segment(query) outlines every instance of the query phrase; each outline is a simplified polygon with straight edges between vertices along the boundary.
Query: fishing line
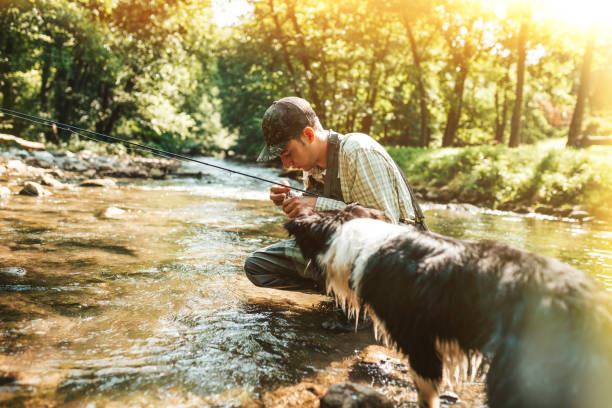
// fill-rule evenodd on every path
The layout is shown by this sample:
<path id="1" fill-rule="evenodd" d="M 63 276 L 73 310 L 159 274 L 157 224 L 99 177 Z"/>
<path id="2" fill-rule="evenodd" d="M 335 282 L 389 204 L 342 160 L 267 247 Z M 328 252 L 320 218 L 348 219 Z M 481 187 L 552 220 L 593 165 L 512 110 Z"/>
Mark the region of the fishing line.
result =
<path id="1" fill-rule="evenodd" d="M 36 116 L 4 108 L 0 107 L 0 112 L 9 116 L 45 126 L 54 127 L 67 131 L 90 140 L 108 144 L 112 144 L 118 142 L 126 144 L 129 149 L 145 151 L 148 151 L 158 156 L 170 159 L 175 159 L 193 162 L 226 171 L 230 173 L 237 174 L 275 185 L 281 186 L 313 196 L 320 197 L 318 194 L 272 180 L 209 163 L 179 154 L 148 146 L 98 132 L 92 131 L 67 124 Z M 111 140 L 114 142 L 107 141 L 93 136 L 103 137 Z"/>

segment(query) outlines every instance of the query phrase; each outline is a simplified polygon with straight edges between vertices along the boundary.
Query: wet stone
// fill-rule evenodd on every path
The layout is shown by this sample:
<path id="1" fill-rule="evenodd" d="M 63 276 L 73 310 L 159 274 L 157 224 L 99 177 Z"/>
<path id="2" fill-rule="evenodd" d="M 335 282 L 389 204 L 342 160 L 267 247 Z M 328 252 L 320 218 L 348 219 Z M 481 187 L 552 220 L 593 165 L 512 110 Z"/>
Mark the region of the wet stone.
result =
<path id="1" fill-rule="evenodd" d="M 103 218 L 109 218 L 109 219 L 122 217 L 121 216 L 126 213 L 126 211 L 116 207 L 108 207 L 108 208 L 104 210 L 101 214 L 102 219 Z"/>
<path id="2" fill-rule="evenodd" d="M 325 396 L 320 401 L 320 408 L 393 408 L 392 404 L 384 395 L 377 391 L 368 387 L 350 382 L 338 384 L 330 386 Z"/>
<path id="3" fill-rule="evenodd" d="M 116 184 L 114 180 L 110 179 L 91 179 L 83 181 L 79 185 L 79 186 L 84 187 L 96 187 L 111 188 L 115 188 Z"/>
<path id="4" fill-rule="evenodd" d="M 524 206 L 521 206 L 514 208 L 514 212 L 521 214 L 526 214 L 535 212 L 534 211 L 534 209 L 530 207 Z"/>
<path id="5" fill-rule="evenodd" d="M 4 267 L 0 268 L 0 273 L 8 275 L 16 276 L 21 277 L 25 276 L 27 272 L 25 268 L 19 267 Z"/>
<path id="6" fill-rule="evenodd" d="M 33 157 L 38 158 L 36 159 L 47 161 L 45 162 L 53 163 L 55 159 L 55 157 L 50 153 L 46 151 L 35 151 L 31 153 Z"/>
<path id="7" fill-rule="evenodd" d="M 161 179 L 165 177 L 165 173 L 161 170 L 156 168 L 154 168 L 150 170 L 149 175 L 152 178 L 157 179 Z"/>
<path id="8" fill-rule="evenodd" d="M 9 160 L 6 166 L 9 172 L 9 173 L 16 174 L 22 174 L 26 172 L 26 165 L 20 160 Z"/>
<path id="9" fill-rule="evenodd" d="M 41 184 L 47 186 L 53 187 L 56 188 L 60 188 L 65 187 L 65 185 L 51 176 L 52 175 L 45 174 L 41 176 Z"/>
<path id="10" fill-rule="evenodd" d="M 588 219 L 590 215 L 588 212 L 579 210 L 574 210 L 567 216 L 570 218 L 581 220 L 583 220 Z"/>
<path id="11" fill-rule="evenodd" d="M 52 167 L 53 165 L 52 163 L 45 160 L 34 157 L 31 157 L 27 159 L 26 158 L 25 163 L 30 166 L 43 168 L 48 169 Z"/>
<path id="12" fill-rule="evenodd" d="M 34 196 L 43 196 L 48 195 L 51 193 L 50 192 L 43 188 L 40 184 L 33 182 L 27 182 L 22 189 L 19 194 L 21 195 Z"/>

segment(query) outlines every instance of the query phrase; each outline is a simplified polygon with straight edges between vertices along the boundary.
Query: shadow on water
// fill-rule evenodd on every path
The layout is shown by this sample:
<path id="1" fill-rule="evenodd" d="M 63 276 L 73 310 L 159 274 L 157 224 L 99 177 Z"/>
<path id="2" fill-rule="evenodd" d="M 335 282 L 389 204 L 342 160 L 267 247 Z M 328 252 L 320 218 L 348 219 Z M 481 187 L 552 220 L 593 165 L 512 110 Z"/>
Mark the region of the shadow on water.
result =
<path id="1" fill-rule="evenodd" d="M 173 323 L 179 327 L 179 338 L 163 346 L 163 353 L 151 353 L 136 364 L 113 366 L 111 360 L 96 369 L 83 369 L 66 379 L 57 390 L 58 398 L 65 403 L 82 400 L 85 396 L 111 397 L 115 398 L 119 395 L 128 396 L 144 388 L 161 390 L 173 388 L 179 383 L 183 392 L 205 397 L 221 393 L 230 388 L 246 388 L 252 398 L 259 398 L 263 392 L 284 385 L 298 382 L 304 377 L 324 368 L 337 361 L 354 354 L 356 350 L 374 342 L 371 333 L 363 333 L 355 339 L 355 333 L 340 334 L 323 330 L 320 325 L 335 314 L 329 307 L 306 308 L 288 300 L 261 299 L 239 305 L 234 309 L 182 314 L 173 318 Z M 347 343 L 347 336 L 353 339 Z"/>
<path id="2" fill-rule="evenodd" d="M 136 252 L 126 246 L 105 244 L 102 240 L 77 241 L 73 240 L 67 240 L 63 241 L 55 242 L 55 245 L 59 247 L 68 247 L 77 249 L 79 248 L 94 249 L 98 249 L 115 254 L 133 256 L 131 257 L 136 257 Z"/>

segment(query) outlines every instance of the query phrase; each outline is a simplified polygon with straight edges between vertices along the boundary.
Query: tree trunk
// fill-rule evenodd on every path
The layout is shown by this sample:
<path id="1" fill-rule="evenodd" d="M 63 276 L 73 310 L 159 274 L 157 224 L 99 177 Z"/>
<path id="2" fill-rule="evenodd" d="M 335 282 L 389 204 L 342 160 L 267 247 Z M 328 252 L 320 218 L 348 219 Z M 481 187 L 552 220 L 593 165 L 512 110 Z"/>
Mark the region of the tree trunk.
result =
<path id="1" fill-rule="evenodd" d="M 420 115 L 420 147 L 428 147 L 430 140 L 429 115 L 430 116 L 427 104 L 427 97 L 421 65 L 421 56 L 418 50 L 416 42 L 411 28 L 408 22 L 404 21 L 405 28 L 409 39 L 410 44 L 417 75 L 417 89 L 419 97 Z"/>
<path id="2" fill-rule="evenodd" d="M 118 103 L 112 110 L 104 126 L 103 133 L 110 134 L 115 125 L 119 120 L 124 113 L 126 109 L 129 105 L 128 103 Z M 128 93 L 132 92 L 135 86 L 135 82 L 132 78 L 128 78 L 124 87 L 124 91 Z"/>
<path id="3" fill-rule="evenodd" d="M 518 57 L 517 74 L 516 95 L 511 122 L 511 130 L 509 142 L 509 147 L 516 147 L 520 145 L 521 141 L 520 129 L 521 121 L 523 97 L 525 70 L 526 52 L 526 42 L 528 34 L 528 26 L 526 21 L 522 21 L 520 26 L 518 38 Z"/>
<path id="4" fill-rule="evenodd" d="M 13 109 L 15 101 L 15 95 L 13 89 L 12 83 L 8 73 L 1 73 L 4 74 L 0 78 L 2 85 L 0 88 L 0 93 L 1 91 L 3 97 L 2 100 L 3 107 L 7 109 Z M 13 39 L 7 34 L 3 40 L 4 44 L 4 50 L 7 56 L 11 56 L 13 52 Z M 5 27 L 1 30 L 4 31 Z"/>
<path id="5" fill-rule="evenodd" d="M 459 67 L 459 71 L 457 74 L 452 95 L 442 142 L 442 147 L 448 147 L 453 145 L 459 125 L 461 115 L 464 89 L 465 81 L 467 77 L 467 67 L 460 63 Z"/>
<path id="6" fill-rule="evenodd" d="M 369 110 L 362 119 L 362 132 L 368 134 L 369 134 L 374 121 L 374 117 L 376 102 L 378 97 L 378 93 L 380 89 L 379 83 L 385 83 L 386 79 L 388 76 L 388 70 L 383 70 L 381 74 L 376 68 L 377 62 L 384 61 L 390 42 L 391 31 L 389 32 L 385 40 L 385 43 L 381 50 L 373 53 L 369 74 L 369 83 L 371 84 L 364 104 L 369 108 Z M 381 75 L 382 77 L 382 81 L 380 81 Z"/>
<path id="7" fill-rule="evenodd" d="M 588 93 L 591 67 L 592 63 L 594 46 L 596 34 L 594 26 L 591 26 L 585 50 L 581 72 L 580 81 L 576 103 L 569 129 L 567 145 L 569 147 L 577 147 L 580 145 L 579 140 L 582 129 L 582 123 L 584 112 L 584 108 L 586 97 Z"/>
<path id="8" fill-rule="evenodd" d="M 495 121 L 495 142 L 499 143 L 499 144 L 503 143 L 505 131 L 507 124 L 508 109 L 507 74 L 502 81 L 498 82 L 495 97 L 496 118 Z"/>
<path id="9" fill-rule="evenodd" d="M 43 64 L 41 72 L 41 79 L 39 99 L 41 111 L 46 111 L 46 107 L 48 100 L 48 93 L 50 88 L 49 81 L 51 73 L 51 62 L 52 55 L 50 46 L 45 46 L 45 50 L 43 53 Z"/>

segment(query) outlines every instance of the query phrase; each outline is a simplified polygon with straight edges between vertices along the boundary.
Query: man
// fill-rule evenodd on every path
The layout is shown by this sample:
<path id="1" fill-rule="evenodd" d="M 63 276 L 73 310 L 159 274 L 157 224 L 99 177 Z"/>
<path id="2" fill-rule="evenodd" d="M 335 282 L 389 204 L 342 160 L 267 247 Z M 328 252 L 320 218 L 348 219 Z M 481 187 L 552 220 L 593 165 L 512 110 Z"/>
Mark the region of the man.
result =
<path id="1" fill-rule="evenodd" d="M 302 169 L 306 190 L 316 193 L 319 197 L 307 195 L 288 198 L 289 188 L 282 186 L 270 187 L 270 200 L 292 218 L 306 211 L 341 209 L 354 202 L 383 211 L 389 222 L 414 224 L 421 229 L 426 229 L 422 213 L 402 172 L 381 145 L 365 134 L 357 133 L 342 135 L 323 128 L 307 100 L 296 97 L 287 97 L 274 102 L 263 115 L 262 128 L 266 144 L 257 161 L 267 161 L 279 156 L 284 166 Z M 292 239 L 258 250 L 246 259 L 244 267 L 246 275 L 256 286 L 312 292 L 324 292 L 324 280 L 308 269 L 300 250 Z"/>

